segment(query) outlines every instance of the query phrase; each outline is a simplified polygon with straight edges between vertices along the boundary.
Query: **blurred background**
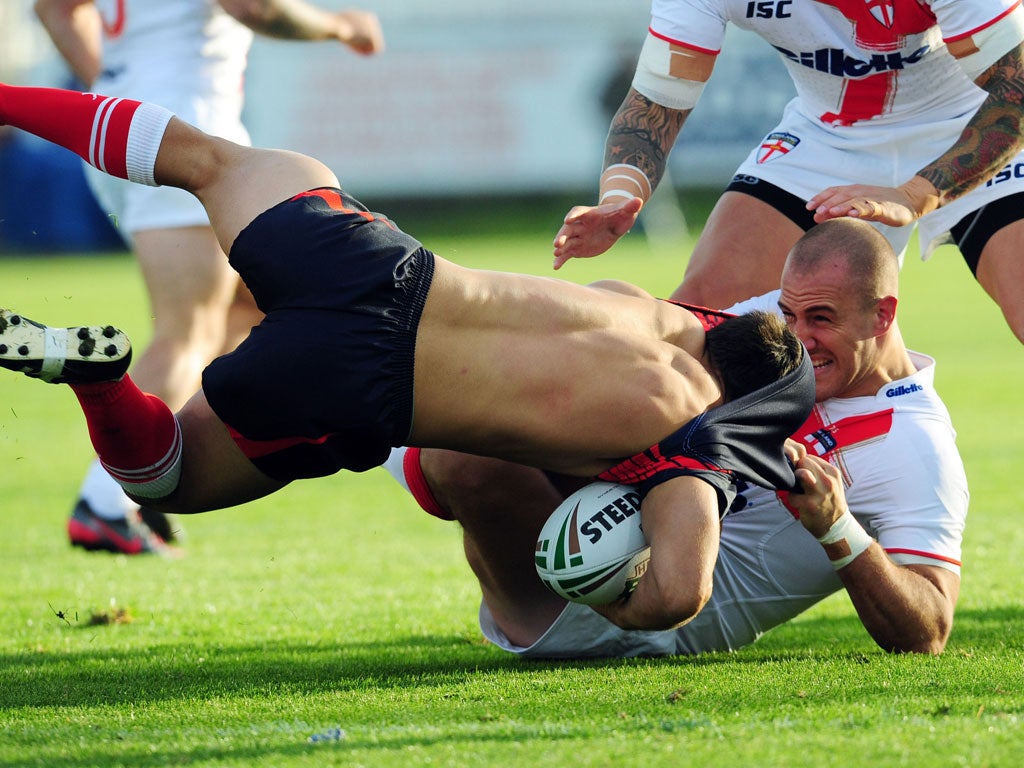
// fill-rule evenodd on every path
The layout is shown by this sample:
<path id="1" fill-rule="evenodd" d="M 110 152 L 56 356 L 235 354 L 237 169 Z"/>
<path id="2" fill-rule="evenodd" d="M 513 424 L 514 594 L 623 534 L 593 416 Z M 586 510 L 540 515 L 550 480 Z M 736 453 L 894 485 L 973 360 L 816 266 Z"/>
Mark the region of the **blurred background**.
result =
<path id="1" fill-rule="evenodd" d="M 307 45 L 256 38 L 247 75 L 245 119 L 256 145 L 294 149 L 314 156 L 332 166 L 348 189 L 374 209 L 433 212 L 454 201 L 483 213 L 527 199 L 561 206 L 594 200 L 609 120 L 625 94 L 650 17 L 648 0 L 438 0 L 429 4 L 412 0 L 370 0 L 364 3 L 322 1 L 321 6 L 337 8 L 357 6 L 379 13 L 388 49 L 379 57 L 348 56 L 332 45 Z M 733 29 L 702 99 L 684 129 L 665 181 L 648 215 L 648 226 L 683 227 L 676 191 L 720 190 L 746 153 L 773 125 L 793 91 L 778 56 L 760 39 Z M 0 254 L 121 249 L 122 243 L 88 194 L 76 156 L 13 129 L 0 127 Z M 0 5 L 0 81 L 24 85 L 77 87 L 34 15 L 31 0 L 1 0 Z"/>

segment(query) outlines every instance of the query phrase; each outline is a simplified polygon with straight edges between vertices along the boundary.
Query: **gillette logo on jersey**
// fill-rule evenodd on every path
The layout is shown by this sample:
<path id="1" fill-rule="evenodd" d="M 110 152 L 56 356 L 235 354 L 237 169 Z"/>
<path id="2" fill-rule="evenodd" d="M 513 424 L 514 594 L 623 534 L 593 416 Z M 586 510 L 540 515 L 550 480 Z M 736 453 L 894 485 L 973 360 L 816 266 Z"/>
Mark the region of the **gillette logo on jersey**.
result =
<path id="1" fill-rule="evenodd" d="M 897 79 L 900 73 L 925 59 L 933 50 L 936 41 L 926 34 L 935 28 L 936 19 L 928 5 L 917 0 L 816 0 L 817 14 L 830 15 L 823 6 L 839 12 L 848 25 L 844 31 L 834 18 L 829 21 L 822 18 L 819 23 L 841 34 L 850 34 L 849 46 L 837 47 L 833 45 L 807 50 L 790 49 L 778 44 L 773 46 L 790 64 L 843 79 L 842 88 L 836 104 L 818 116 L 825 124 L 849 126 L 857 122 L 876 118 L 890 111 L 897 92 Z"/>
<path id="2" fill-rule="evenodd" d="M 820 49 L 812 52 L 794 53 L 778 46 L 774 46 L 783 56 L 796 63 L 832 75 L 853 78 L 904 69 L 907 64 L 917 63 L 930 50 L 930 46 L 924 46 L 906 56 L 898 51 L 886 54 L 875 54 L 866 60 L 853 58 L 840 49 Z"/>
<path id="3" fill-rule="evenodd" d="M 913 383 L 909 385 L 904 385 L 902 384 L 896 387 L 890 388 L 885 391 L 885 397 L 890 398 L 897 397 L 906 395 L 925 390 L 925 388 L 921 385 Z"/>
<path id="4" fill-rule="evenodd" d="M 778 46 L 774 46 L 783 56 L 793 62 L 817 71 L 840 77 L 857 78 L 900 70 L 921 60 L 931 48 L 928 44 L 908 53 L 903 51 L 908 35 L 920 34 L 936 24 L 935 17 L 915 0 L 901 2 L 897 0 L 818 0 L 821 4 L 834 7 L 852 24 L 854 35 L 853 43 L 860 49 L 875 53 L 865 58 L 852 57 L 844 49 L 825 48 L 804 52 L 794 52 Z"/>

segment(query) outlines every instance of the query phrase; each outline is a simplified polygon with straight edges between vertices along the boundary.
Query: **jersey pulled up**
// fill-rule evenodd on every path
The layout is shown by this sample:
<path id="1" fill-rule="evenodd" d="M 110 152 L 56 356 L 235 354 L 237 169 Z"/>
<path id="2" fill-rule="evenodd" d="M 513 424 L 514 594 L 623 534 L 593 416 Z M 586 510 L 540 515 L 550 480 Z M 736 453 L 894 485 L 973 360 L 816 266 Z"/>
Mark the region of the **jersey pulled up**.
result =
<path id="1" fill-rule="evenodd" d="M 813 367 L 806 352 L 798 368 L 775 382 L 703 413 L 657 444 L 625 460 L 598 475 L 599 479 L 636 486 L 642 497 L 656 485 L 678 476 L 694 476 L 710 484 L 718 493 L 720 514 L 724 514 L 733 502 L 739 481 L 775 490 L 794 490 L 796 485 L 793 469 L 783 451 L 785 441 L 807 417 L 814 403 L 815 389 Z M 707 329 L 722 322 L 729 314 L 681 304 L 693 312 Z"/>

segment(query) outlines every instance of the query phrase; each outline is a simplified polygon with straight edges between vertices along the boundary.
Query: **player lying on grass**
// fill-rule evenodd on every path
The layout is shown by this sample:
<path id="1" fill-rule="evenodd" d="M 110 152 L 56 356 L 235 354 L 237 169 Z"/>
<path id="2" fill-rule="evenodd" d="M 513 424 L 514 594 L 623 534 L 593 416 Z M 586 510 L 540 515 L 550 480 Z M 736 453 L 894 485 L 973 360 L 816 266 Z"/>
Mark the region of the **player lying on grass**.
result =
<path id="1" fill-rule="evenodd" d="M 244 147 L 203 133 L 154 105 L 59 90 L 0 86 L 0 120 L 72 149 L 100 169 L 136 182 L 180 186 L 201 199 L 220 242 L 267 317 L 235 351 L 214 361 L 204 372 L 202 387 L 175 416 L 158 398 L 143 394 L 125 374 L 130 346 L 122 333 L 105 328 L 50 329 L 7 311 L 0 318 L 0 364 L 49 381 L 69 383 L 82 404 L 94 446 L 105 467 L 132 498 L 171 513 L 197 512 L 238 504 L 273 493 L 294 479 L 369 469 L 385 460 L 394 445 L 433 446 L 489 455 L 579 476 L 596 476 L 624 463 L 646 494 L 641 514 L 652 545 L 650 573 L 616 620 L 629 627 L 669 627 L 693 617 L 708 598 L 719 522 L 740 480 L 778 488 L 791 488 L 796 480 L 782 449 L 785 439 L 806 417 L 813 403 L 813 371 L 801 344 L 779 319 L 765 312 L 730 320 L 707 331 L 696 314 L 627 286 L 618 291 L 529 276 L 465 269 L 435 256 L 413 239 L 336 188 L 339 180 L 321 162 L 295 153 Z"/>
<path id="2" fill-rule="evenodd" d="M 534 567 L 534 549 L 544 520 L 579 481 L 504 462 L 438 450 L 396 449 L 386 466 L 430 513 L 461 523 L 466 556 L 481 586 L 480 624 L 485 635 L 498 646 L 531 658 L 687 654 L 738 649 L 844 587 L 869 635 L 886 651 L 939 653 L 947 644 L 960 587 L 961 546 L 969 494 L 949 415 L 934 387 L 935 361 L 905 348 L 896 319 L 898 278 L 896 257 L 884 237 L 866 223 L 844 218 L 820 224 L 799 240 L 785 263 L 780 290 L 732 309 L 776 308 L 805 345 L 815 369 L 817 405 L 807 422 L 792 435 L 810 454 L 796 463 L 804 493 L 782 497 L 764 488 L 745 487 L 723 520 L 711 600 L 693 621 L 671 632 L 625 632 L 583 605 L 565 602 L 541 584 Z"/>

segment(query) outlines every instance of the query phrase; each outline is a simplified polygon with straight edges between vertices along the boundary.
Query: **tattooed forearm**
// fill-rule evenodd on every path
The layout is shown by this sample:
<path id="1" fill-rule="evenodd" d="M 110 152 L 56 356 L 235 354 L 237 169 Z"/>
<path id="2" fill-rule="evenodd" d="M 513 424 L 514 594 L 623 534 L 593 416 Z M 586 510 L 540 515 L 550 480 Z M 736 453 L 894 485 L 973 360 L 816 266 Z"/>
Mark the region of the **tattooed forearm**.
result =
<path id="1" fill-rule="evenodd" d="M 613 119 L 606 142 L 605 167 L 619 162 L 635 166 L 645 173 L 654 189 L 664 174 L 668 156 L 690 111 L 683 111 L 666 108 L 652 102 L 631 88 L 629 93 Z"/>
<path id="2" fill-rule="evenodd" d="M 968 123 L 957 142 L 945 153 L 918 173 L 933 184 L 945 202 L 955 199 L 992 177 L 998 171 L 1024 146 L 1024 57 L 1020 48 L 1007 53 L 978 79 L 978 83 L 988 92 L 988 96 Z"/>

